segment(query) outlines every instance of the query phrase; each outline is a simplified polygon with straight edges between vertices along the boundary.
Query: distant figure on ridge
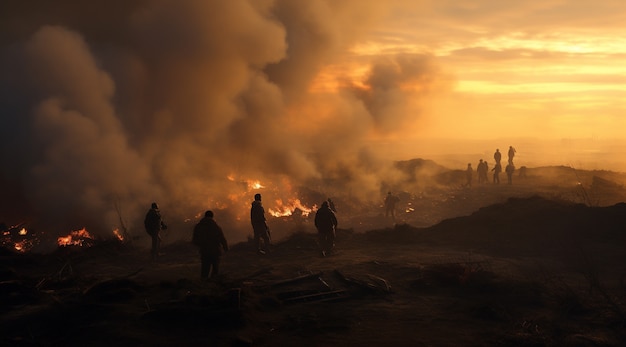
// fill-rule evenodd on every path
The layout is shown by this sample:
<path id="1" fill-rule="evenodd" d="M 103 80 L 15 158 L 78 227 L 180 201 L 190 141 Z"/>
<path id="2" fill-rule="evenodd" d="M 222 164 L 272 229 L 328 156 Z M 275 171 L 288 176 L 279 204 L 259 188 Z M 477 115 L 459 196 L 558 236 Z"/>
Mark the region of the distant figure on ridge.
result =
<path id="1" fill-rule="evenodd" d="M 396 205 L 399 201 L 399 198 L 391 193 L 392 192 L 388 192 L 387 196 L 386 196 L 384 201 L 385 209 L 385 217 L 387 217 L 390 215 L 395 221 L 395 215 Z"/>
<path id="2" fill-rule="evenodd" d="M 250 215 L 254 236 L 255 243 L 257 250 L 260 254 L 265 254 L 269 252 L 270 238 L 270 232 L 269 228 L 266 223 L 265 211 L 262 205 L 261 198 L 261 194 L 256 193 L 254 197 L 254 200 L 251 205 Z M 263 247 L 261 244 L 261 240 L 263 240 Z"/>
<path id="3" fill-rule="evenodd" d="M 467 187 L 471 187 L 472 183 L 473 169 L 470 162 L 467 165 L 467 169 L 465 170 L 466 174 L 466 185 Z"/>
<path id="4" fill-rule="evenodd" d="M 496 163 L 497 164 L 499 164 L 501 160 L 501 153 L 498 148 L 497 150 L 496 148 L 496 151 L 493 156 Z"/>
<path id="5" fill-rule="evenodd" d="M 484 160 L 483 163 L 483 168 L 481 174 L 482 172 L 483 177 L 482 179 L 483 183 L 487 184 L 489 182 L 488 175 L 489 169 L 488 164 L 486 160 Z"/>
<path id="6" fill-rule="evenodd" d="M 198 247 L 201 259 L 201 279 L 205 280 L 209 278 L 209 273 L 211 278 L 215 278 L 219 273 L 220 258 L 223 252 L 228 251 L 228 245 L 222 230 L 220 226 L 213 220 L 214 215 L 212 211 L 208 210 L 205 215 L 195 226 L 193 232 L 192 243 Z"/>
<path id="7" fill-rule="evenodd" d="M 493 183 L 495 184 L 499 184 L 500 182 L 499 175 L 502 171 L 502 168 L 500 162 L 498 161 L 495 165 L 493 169 L 492 168 L 493 174 Z"/>
<path id="8" fill-rule="evenodd" d="M 488 183 L 488 179 L 487 175 L 489 170 L 487 161 L 480 158 L 479 163 L 477 168 L 478 182 L 479 183 Z"/>
<path id="9" fill-rule="evenodd" d="M 161 240 L 160 231 L 167 229 L 167 225 L 163 221 L 160 212 L 158 204 L 155 202 L 152 204 L 150 209 L 147 213 L 144 220 L 144 224 L 146 232 L 150 235 L 152 239 L 151 254 L 151 259 L 155 260 L 158 258 Z"/>
<path id="10" fill-rule="evenodd" d="M 506 166 L 505 171 L 507 175 L 508 183 L 510 186 L 512 183 L 512 179 L 515 168 L 513 164 L 511 163 L 510 163 Z"/>
<path id="11" fill-rule="evenodd" d="M 314 223 L 318 231 L 319 246 L 323 257 L 330 254 L 334 250 L 337 224 L 338 224 L 336 216 L 329 206 L 328 201 L 324 201 L 316 213 Z"/>
<path id="12" fill-rule="evenodd" d="M 516 149 L 512 146 L 510 146 L 508 152 L 508 163 L 512 165 L 513 165 L 513 160 L 516 153 Z"/>

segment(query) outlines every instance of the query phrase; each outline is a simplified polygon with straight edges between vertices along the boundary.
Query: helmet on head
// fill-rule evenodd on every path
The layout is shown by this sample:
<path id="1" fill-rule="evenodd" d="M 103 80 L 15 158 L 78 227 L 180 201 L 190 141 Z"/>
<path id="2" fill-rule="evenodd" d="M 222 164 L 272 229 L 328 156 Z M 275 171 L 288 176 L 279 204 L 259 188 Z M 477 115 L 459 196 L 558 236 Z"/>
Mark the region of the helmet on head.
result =
<path id="1" fill-rule="evenodd" d="M 258 201 L 261 201 L 261 194 L 258 193 L 254 195 L 254 199 Z"/>
<path id="2" fill-rule="evenodd" d="M 205 213 L 205 217 L 213 218 L 214 214 L 211 210 L 207 210 Z"/>
<path id="3" fill-rule="evenodd" d="M 158 209 L 159 208 L 157 203 L 155 202 L 153 202 L 151 206 L 151 208 L 156 209 Z"/>

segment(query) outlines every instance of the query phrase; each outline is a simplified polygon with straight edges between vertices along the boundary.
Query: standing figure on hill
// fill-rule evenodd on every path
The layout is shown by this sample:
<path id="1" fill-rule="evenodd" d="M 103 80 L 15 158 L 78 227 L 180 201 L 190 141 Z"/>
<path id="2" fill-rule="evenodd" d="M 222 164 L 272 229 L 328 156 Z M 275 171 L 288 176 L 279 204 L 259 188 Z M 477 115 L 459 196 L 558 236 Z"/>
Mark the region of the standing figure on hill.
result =
<path id="1" fill-rule="evenodd" d="M 205 212 L 204 218 L 199 221 L 194 228 L 193 233 L 192 242 L 199 250 L 201 261 L 201 279 L 205 280 L 209 278 L 209 273 L 211 278 L 215 278 L 219 273 L 220 258 L 223 252 L 228 251 L 228 245 L 222 230 L 220 226 L 215 221 L 213 212 L 209 210 Z"/>
<path id="2" fill-rule="evenodd" d="M 513 165 L 513 160 L 516 153 L 516 149 L 512 146 L 510 146 L 508 152 L 508 163 L 512 165 Z"/>
<path id="3" fill-rule="evenodd" d="M 152 240 L 151 253 L 151 259 L 155 260 L 158 258 L 161 240 L 160 231 L 167 229 L 167 225 L 163 222 L 160 212 L 158 204 L 155 202 L 152 204 L 150 209 L 147 213 L 144 220 L 144 224 L 146 232 L 150 235 Z"/>
<path id="4" fill-rule="evenodd" d="M 493 172 L 493 184 L 499 184 L 500 182 L 499 175 L 502 171 L 502 168 L 500 162 L 497 162 L 492 170 Z"/>
<path id="5" fill-rule="evenodd" d="M 499 164 L 501 160 L 501 153 L 498 148 L 497 150 L 496 148 L 496 151 L 493 156 L 496 163 L 497 164 Z"/>
<path id="6" fill-rule="evenodd" d="M 251 205 L 250 215 L 254 236 L 255 244 L 257 248 L 258 253 L 265 254 L 269 252 L 270 238 L 270 231 L 268 226 L 267 226 L 264 208 L 263 208 L 261 200 L 261 194 L 256 193 L 254 197 L 254 200 Z M 261 245 L 261 240 L 263 240 L 263 245 Z"/>
<path id="7" fill-rule="evenodd" d="M 466 174 L 466 185 L 467 187 L 471 187 L 472 183 L 473 169 L 470 162 L 469 164 L 468 162 L 467 169 L 465 170 Z"/>
<path id="8" fill-rule="evenodd" d="M 510 163 L 506 166 L 505 171 L 507 175 L 508 183 L 510 185 L 512 184 L 512 180 L 513 174 L 515 170 L 515 166 L 511 163 Z"/>
<path id="9" fill-rule="evenodd" d="M 483 159 L 480 159 L 476 169 L 478 178 L 478 182 L 479 184 L 482 183 L 483 175 L 482 176 L 483 164 Z"/>
<path id="10" fill-rule="evenodd" d="M 386 196 L 384 201 L 385 209 L 385 217 L 387 217 L 391 214 L 392 219 L 395 220 L 395 215 L 396 205 L 399 201 L 399 198 L 391 193 L 392 192 L 388 192 L 387 196 Z"/>
<path id="11" fill-rule="evenodd" d="M 332 252 L 335 245 L 336 229 L 338 222 L 335 213 L 330 209 L 327 201 L 324 201 L 316 213 L 314 223 L 318 231 L 319 245 L 321 251 L 321 255 L 324 257 Z"/>
<path id="12" fill-rule="evenodd" d="M 483 183 L 487 184 L 489 182 L 488 175 L 489 169 L 488 164 L 486 160 L 484 160 L 483 163 L 483 168 L 482 173 L 483 177 L 482 179 Z"/>

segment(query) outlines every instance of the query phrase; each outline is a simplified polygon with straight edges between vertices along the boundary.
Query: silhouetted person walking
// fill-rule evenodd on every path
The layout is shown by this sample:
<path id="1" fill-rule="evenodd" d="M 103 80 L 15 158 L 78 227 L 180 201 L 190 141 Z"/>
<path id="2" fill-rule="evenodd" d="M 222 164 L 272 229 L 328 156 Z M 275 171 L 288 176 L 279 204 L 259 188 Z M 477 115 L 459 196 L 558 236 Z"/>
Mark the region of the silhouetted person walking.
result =
<path id="1" fill-rule="evenodd" d="M 497 162 L 492 170 L 493 172 L 493 183 L 495 184 L 499 184 L 500 182 L 499 175 L 502 171 L 502 168 L 500 162 Z"/>
<path id="2" fill-rule="evenodd" d="M 254 199 L 251 205 L 251 209 L 250 214 L 251 222 L 253 229 L 254 237 L 257 250 L 260 254 L 265 254 L 269 252 L 270 238 L 270 231 L 268 226 L 267 226 L 264 208 L 263 208 L 261 200 L 261 194 L 255 194 Z M 263 240 L 263 245 L 261 245 L 261 240 Z"/>
<path id="3" fill-rule="evenodd" d="M 483 163 L 483 159 L 480 159 L 478 165 L 477 164 L 477 168 L 478 184 L 483 183 L 483 176 L 484 178 L 483 171 L 484 168 Z"/>
<path id="4" fill-rule="evenodd" d="M 395 221 L 395 215 L 396 205 L 399 201 L 399 198 L 391 193 L 392 192 L 388 192 L 387 196 L 386 196 L 384 201 L 385 209 L 385 217 L 387 217 L 391 215 L 391 216 Z"/>
<path id="5" fill-rule="evenodd" d="M 144 220 L 144 224 L 146 232 L 150 235 L 152 239 L 151 254 L 151 259 L 155 260 L 158 258 L 161 240 L 160 231 L 167 229 L 167 225 L 163 222 L 159 208 L 157 202 L 152 203 L 150 210 L 147 213 Z"/>
<path id="6" fill-rule="evenodd" d="M 512 179 L 515 168 L 513 164 L 511 163 L 510 163 L 506 166 L 505 171 L 507 175 L 508 183 L 510 186 L 512 183 Z"/>
<path id="7" fill-rule="evenodd" d="M 321 255 L 325 257 L 333 251 L 336 233 L 337 221 L 335 213 L 330 209 L 327 201 L 324 201 L 316 213 L 314 223 L 318 231 L 319 244 L 321 251 Z"/>
<path id="8" fill-rule="evenodd" d="M 512 165 L 513 164 L 513 160 L 516 153 L 516 151 L 514 147 L 512 146 L 510 146 L 508 152 L 508 163 Z"/>
<path id="9" fill-rule="evenodd" d="M 483 168 L 481 173 L 483 177 L 482 178 L 483 183 L 488 184 L 489 181 L 488 176 L 489 169 L 487 161 L 483 161 Z"/>
<path id="10" fill-rule="evenodd" d="M 215 221 L 213 212 L 209 210 L 205 212 L 204 218 L 199 221 L 194 228 L 193 234 L 192 243 L 198 247 L 201 259 L 201 279 L 205 280 L 209 278 L 209 273 L 211 278 L 215 278 L 219 273 L 220 260 L 222 253 L 228 251 L 228 245 L 222 230 L 220 226 Z"/>
<path id="11" fill-rule="evenodd" d="M 496 164 L 500 163 L 501 159 L 501 153 L 498 148 L 497 150 L 496 148 L 496 152 L 494 154 L 494 159 L 496 163 Z"/>
<path id="12" fill-rule="evenodd" d="M 472 183 L 473 171 L 473 169 L 470 162 L 469 164 L 468 162 L 467 169 L 465 170 L 466 174 L 466 185 L 467 187 L 471 187 Z"/>

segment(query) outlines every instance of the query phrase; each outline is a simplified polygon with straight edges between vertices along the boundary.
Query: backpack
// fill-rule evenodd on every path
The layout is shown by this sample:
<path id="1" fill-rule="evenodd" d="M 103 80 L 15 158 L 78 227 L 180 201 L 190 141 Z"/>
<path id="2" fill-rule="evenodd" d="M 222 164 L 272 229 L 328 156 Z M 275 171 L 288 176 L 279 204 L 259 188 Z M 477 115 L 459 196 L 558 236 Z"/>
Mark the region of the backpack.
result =
<path id="1" fill-rule="evenodd" d="M 202 220 L 200 223 L 196 224 L 193 230 L 192 240 L 192 244 L 193 244 L 198 247 L 201 247 L 206 246 L 208 234 L 207 236 L 207 228 L 206 223 L 202 223 Z"/>

